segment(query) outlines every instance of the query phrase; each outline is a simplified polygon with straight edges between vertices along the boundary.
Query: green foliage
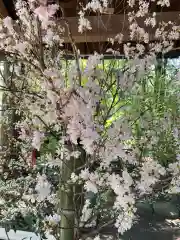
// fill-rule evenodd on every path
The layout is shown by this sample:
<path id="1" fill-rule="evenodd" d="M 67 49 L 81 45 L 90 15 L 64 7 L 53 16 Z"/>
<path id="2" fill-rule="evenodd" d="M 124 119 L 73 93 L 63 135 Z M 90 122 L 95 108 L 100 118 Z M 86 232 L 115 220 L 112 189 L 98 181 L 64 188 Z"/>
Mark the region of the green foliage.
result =
<path id="1" fill-rule="evenodd" d="M 136 143 L 141 150 L 142 148 L 142 156 L 152 156 L 162 164 L 166 167 L 168 163 L 175 161 L 176 157 L 176 147 L 173 136 L 173 126 L 178 124 L 177 117 L 179 116 L 178 101 L 178 93 L 180 89 L 178 87 L 175 83 L 176 74 L 176 69 L 171 66 L 168 69 L 168 62 L 163 67 L 160 63 L 156 63 L 159 64 L 151 71 L 142 78 L 138 84 L 137 91 L 137 95 L 132 95 L 131 102 L 132 104 L 129 113 L 130 117 L 135 119 L 134 130 L 135 137 L 136 139 Z M 152 139 L 152 136 L 156 136 L 157 138 L 150 148 L 148 144 L 156 139 Z"/>
<path id="2" fill-rule="evenodd" d="M 51 153 L 53 156 L 56 150 L 58 141 L 56 137 L 51 135 L 48 136 L 47 136 L 45 140 L 44 141 L 44 142 L 41 146 L 41 147 L 40 151 L 42 155 L 46 154 L 47 153 Z"/>

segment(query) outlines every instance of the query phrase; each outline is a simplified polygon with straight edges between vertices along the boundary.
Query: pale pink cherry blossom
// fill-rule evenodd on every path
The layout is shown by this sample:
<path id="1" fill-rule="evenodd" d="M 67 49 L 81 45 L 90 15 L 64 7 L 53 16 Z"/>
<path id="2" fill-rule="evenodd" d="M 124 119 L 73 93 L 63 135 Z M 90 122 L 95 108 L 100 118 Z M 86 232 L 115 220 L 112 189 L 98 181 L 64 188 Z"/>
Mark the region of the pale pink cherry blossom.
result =
<path id="1" fill-rule="evenodd" d="M 93 239 L 96 240 L 101 240 L 99 235 L 98 235 Z"/>
<path id="2" fill-rule="evenodd" d="M 49 108 L 49 110 L 44 116 L 44 120 L 46 123 L 51 125 L 52 124 L 56 123 L 57 121 L 57 114 L 55 110 L 53 110 L 52 106 L 50 110 Z"/>
<path id="3" fill-rule="evenodd" d="M 67 127 L 67 134 L 69 135 L 70 139 L 73 142 L 71 143 L 77 144 L 77 139 L 80 138 L 81 134 L 81 129 L 82 127 L 80 123 L 79 123 L 74 117 L 69 123 Z"/>
<path id="4" fill-rule="evenodd" d="M 118 33 L 115 37 L 115 41 L 116 39 L 120 45 L 123 41 L 124 35 L 122 33 Z"/>
<path id="5" fill-rule="evenodd" d="M 82 33 L 87 30 L 91 30 L 92 28 L 89 20 L 88 19 L 84 17 L 84 13 L 81 11 L 79 13 L 80 18 L 79 16 L 78 25 L 78 32 Z"/>
<path id="6" fill-rule="evenodd" d="M 98 141 L 99 137 L 98 133 L 91 128 L 85 128 L 87 129 L 83 129 L 81 133 L 81 141 L 84 146 L 84 147 L 88 152 L 88 153 L 92 154 L 93 150 L 92 152 L 93 148 L 93 143 L 97 141 Z"/>
<path id="7" fill-rule="evenodd" d="M 95 12 L 100 11 L 98 12 L 102 12 L 103 8 L 101 2 L 98 0 L 93 0 L 89 2 L 88 2 L 85 7 L 84 10 L 85 11 L 89 9 L 90 10 L 94 11 Z"/>
<path id="8" fill-rule="evenodd" d="M 95 52 L 95 54 L 90 56 L 89 56 L 85 70 L 86 73 L 89 74 L 90 74 L 92 70 L 94 70 L 95 67 L 99 64 L 100 64 L 102 59 L 103 59 L 103 55 L 101 54 L 99 54 Z"/>
<path id="9" fill-rule="evenodd" d="M 140 194 L 144 194 L 146 192 L 151 192 L 154 184 L 159 181 L 160 177 L 165 175 L 166 173 L 166 171 L 164 167 L 163 167 L 158 163 L 152 159 L 150 158 L 145 158 L 144 162 L 142 165 L 141 171 L 140 172 L 141 178 L 138 184 L 138 181 L 137 184 L 137 188 L 140 192 Z"/>
<path id="10" fill-rule="evenodd" d="M 51 185 L 47 180 L 47 179 L 46 175 L 42 174 L 44 175 L 38 175 L 37 179 L 37 183 L 35 189 L 36 190 L 38 194 L 37 199 L 39 202 L 43 201 L 50 195 L 51 191 Z"/>
<path id="11" fill-rule="evenodd" d="M 49 19 L 48 8 L 45 6 L 40 6 L 34 10 L 34 13 L 38 16 L 41 21 L 48 21 Z"/>
<path id="12" fill-rule="evenodd" d="M 61 73 L 56 70 L 58 69 L 47 69 L 43 72 L 44 74 L 44 75 L 53 79 L 53 83 L 54 87 L 58 88 L 56 89 L 64 87 L 64 79 Z"/>
<path id="13" fill-rule="evenodd" d="M 132 212 L 136 210 L 135 209 L 133 210 L 132 206 L 134 205 L 135 200 L 130 188 L 133 182 L 130 176 L 127 172 L 126 169 L 123 174 L 123 177 L 118 176 L 120 175 L 113 174 L 109 175 L 108 180 L 108 182 L 116 195 L 117 195 L 116 199 L 114 203 L 114 208 L 118 210 L 120 208 L 122 213 L 120 214 L 119 215 L 116 221 L 115 225 L 118 229 L 118 232 L 123 233 L 128 229 L 130 229 L 132 225 L 132 221 L 134 217 L 134 213 Z M 129 209 L 131 205 L 132 210 L 129 211 Z M 125 222 L 127 225 L 126 224 L 124 225 Z M 120 220 L 121 218 L 121 222 Z M 126 221 L 127 218 L 127 222 Z"/>
<path id="14" fill-rule="evenodd" d="M 51 4 L 53 5 L 43 6 L 42 5 L 35 9 L 34 12 L 39 18 L 40 20 L 44 22 L 48 22 L 48 21 L 50 18 L 51 17 L 55 14 L 59 7 L 57 4 Z"/>
<path id="15" fill-rule="evenodd" d="M 40 131 L 34 131 L 33 136 L 32 145 L 35 149 L 40 150 L 42 138 L 44 137 L 44 134 L 39 132 Z"/>
<path id="16" fill-rule="evenodd" d="M 80 220 L 81 224 L 79 225 L 83 226 L 84 223 L 88 221 L 88 218 L 89 220 L 92 214 L 92 209 L 90 207 L 91 204 L 89 199 L 86 199 L 84 206 L 83 206 L 81 218 Z"/>
<path id="17" fill-rule="evenodd" d="M 116 221 L 115 226 L 118 230 L 118 232 L 122 234 L 129 229 L 130 229 L 133 224 L 134 216 L 134 215 L 131 211 L 130 213 L 127 209 L 127 211 L 125 211 L 121 214 L 118 217 Z"/>
<path id="18" fill-rule="evenodd" d="M 56 13 L 59 8 L 59 5 L 57 4 L 50 4 L 52 5 L 48 5 L 48 11 L 49 17 L 51 17 Z"/>
<path id="19" fill-rule="evenodd" d="M 54 44 L 53 43 L 54 32 L 50 29 L 47 29 L 46 35 L 43 37 L 43 41 L 50 45 Z"/>
<path id="20" fill-rule="evenodd" d="M 71 180 L 74 184 L 75 183 L 78 181 L 79 177 L 73 172 L 71 175 Z"/>
<path id="21" fill-rule="evenodd" d="M 156 21 L 155 17 L 148 17 L 147 19 L 146 17 L 145 24 L 146 26 L 150 26 L 155 27 L 156 25 Z"/>
<path id="22" fill-rule="evenodd" d="M 97 172 L 91 172 L 89 176 L 89 180 L 92 182 L 96 182 L 98 185 L 99 180 L 99 176 Z"/>
<path id="23" fill-rule="evenodd" d="M 128 174 L 127 170 L 124 170 L 122 174 L 122 177 L 126 185 L 127 186 L 131 186 L 133 184 L 133 180 L 129 173 Z"/>
<path id="24" fill-rule="evenodd" d="M 21 127 L 19 138 L 19 139 L 26 140 L 28 139 L 28 135 L 26 129 L 23 127 Z"/>
<path id="25" fill-rule="evenodd" d="M 143 0 L 139 0 L 139 8 L 137 12 L 136 13 L 136 17 L 143 17 L 147 15 L 149 11 L 149 2 L 147 2 Z"/>
<path id="26" fill-rule="evenodd" d="M 49 222 L 54 224 L 58 224 L 60 222 L 61 218 L 61 216 L 57 214 L 52 215 L 46 216 L 45 220 Z"/>
<path id="27" fill-rule="evenodd" d="M 169 189 L 167 191 L 168 193 L 173 194 L 179 194 L 180 192 L 180 177 L 178 176 L 176 177 L 174 177 L 171 181 Z"/>
<path id="28" fill-rule="evenodd" d="M 135 0 L 128 0 L 128 5 L 133 8 L 135 3 Z"/>
<path id="29" fill-rule="evenodd" d="M 13 33 L 14 31 L 13 27 L 12 18 L 8 16 L 7 17 L 3 19 L 3 23 L 6 28 L 7 28 L 10 33 Z"/>
<path id="30" fill-rule="evenodd" d="M 93 182 L 88 180 L 87 182 L 86 180 L 84 187 L 87 192 L 92 192 L 96 194 L 98 191 L 97 185 Z"/>
<path id="31" fill-rule="evenodd" d="M 27 48 L 27 42 L 20 42 L 16 44 L 14 48 L 19 52 L 19 53 L 24 54 Z"/>
<path id="32" fill-rule="evenodd" d="M 157 5 L 160 5 L 162 8 L 164 6 L 169 7 L 170 5 L 170 0 L 158 0 Z"/>
<path id="33" fill-rule="evenodd" d="M 81 174 L 80 172 L 79 177 L 83 179 L 84 180 L 88 180 L 90 175 L 89 170 L 87 169 L 83 169 L 85 170 L 81 170 Z"/>
<path id="34" fill-rule="evenodd" d="M 72 96 L 69 100 L 68 104 L 65 106 L 64 113 L 63 117 L 66 118 L 70 118 L 70 117 L 72 118 L 73 117 L 77 119 L 77 122 L 82 120 L 79 119 L 79 109 L 82 109 L 81 106 L 82 105 L 78 99 L 77 98 L 77 97 L 72 95 Z M 65 101 L 66 103 L 66 100 Z"/>
<path id="35" fill-rule="evenodd" d="M 57 93 L 55 93 L 51 90 L 47 90 L 47 97 L 51 102 L 54 106 L 55 105 L 58 99 L 58 96 L 55 94 Z"/>

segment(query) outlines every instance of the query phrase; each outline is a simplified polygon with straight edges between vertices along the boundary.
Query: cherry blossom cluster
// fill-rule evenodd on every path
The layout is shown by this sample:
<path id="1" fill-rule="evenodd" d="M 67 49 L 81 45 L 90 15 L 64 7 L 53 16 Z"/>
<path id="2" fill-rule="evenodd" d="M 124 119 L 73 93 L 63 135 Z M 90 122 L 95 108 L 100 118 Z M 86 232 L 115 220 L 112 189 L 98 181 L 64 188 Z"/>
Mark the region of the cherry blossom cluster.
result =
<path id="1" fill-rule="evenodd" d="M 124 43 L 124 54 L 129 60 L 126 65 L 127 69 L 122 75 L 115 75 L 111 78 L 101 66 L 105 56 L 95 53 L 90 56 L 83 67 L 83 61 L 73 41 L 72 42 L 74 58 L 73 64 L 68 68 L 65 67 L 64 49 L 63 48 L 65 25 L 60 23 L 55 17 L 55 13 L 62 8 L 57 4 L 48 5 L 40 1 L 30 0 L 26 2 L 17 0 L 16 5 L 18 20 L 14 21 L 8 17 L 1 21 L 0 30 L 0 49 L 4 51 L 13 68 L 12 73 L 14 91 L 6 82 L 5 87 L 10 88 L 9 95 L 16 103 L 18 107 L 15 113 L 21 117 L 15 124 L 18 131 L 17 145 L 20 149 L 19 160 L 23 156 L 27 164 L 27 169 L 30 165 L 32 148 L 39 151 L 41 156 L 37 161 L 41 168 L 39 172 L 37 166 L 32 166 L 37 170 L 35 179 L 31 175 L 32 186 L 23 191 L 23 199 L 39 205 L 47 201 L 57 207 L 59 190 L 69 192 L 67 185 L 82 186 L 82 194 L 91 192 L 100 199 L 101 206 L 98 201 L 92 206 L 90 200 L 85 198 L 81 211 L 79 226 L 92 225 L 99 212 L 108 215 L 120 234 L 131 228 L 136 218 L 136 201 L 142 196 L 151 194 L 155 185 L 169 174 L 171 178 L 171 187 L 169 191 L 177 193 L 180 188 L 179 165 L 179 137 L 178 126 L 174 126 L 173 138 L 176 146 L 177 158 L 167 166 L 162 166 L 153 155 L 147 157 L 143 155 L 142 147 L 155 152 L 155 147 L 160 140 L 162 133 L 167 132 L 174 123 L 171 110 L 160 117 L 155 110 L 150 113 L 144 108 L 139 117 L 129 105 L 124 107 L 124 101 L 131 101 L 131 95 L 139 103 L 144 96 L 138 94 L 142 91 L 142 78 L 147 77 L 154 61 L 156 53 L 169 51 L 173 46 L 173 40 L 179 39 L 179 27 L 170 23 L 157 23 L 155 13 L 149 14 L 149 1 L 138 0 L 138 11 L 133 10 L 136 1 L 128 0 L 131 10 L 128 15 L 130 40 L 136 40 L 137 44 Z M 82 32 L 86 30 L 91 30 L 91 24 L 85 16 L 89 10 L 99 14 L 108 7 L 108 0 L 91 0 L 79 13 L 79 25 L 77 31 Z M 85 151 L 85 155 L 82 165 L 73 168 L 66 183 L 61 183 L 60 179 L 63 168 L 75 158 L 75 163 L 79 163 Z M 58 225 L 62 216 L 58 209 L 45 217 L 44 221 L 52 227 Z M 145 16 L 145 25 L 154 29 L 157 42 L 150 43 L 150 36 L 147 30 L 139 26 L 137 19 Z M 57 183 L 53 184 L 46 173 L 48 167 L 55 173 L 58 168 L 58 180 L 60 186 L 57 190 Z M 113 40 L 111 38 L 112 47 L 109 51 L 116 55 L 119 51 L 114 48 L 114 42 L 123 43 L 123 34 L 119 33 Z M 43 153 L 43 147 L 48 134 L 53 138 L 53 151 L 47 148 Z M 137 121 L 143 129 L 144 135 L 138 138 L 135 133 Z M 112 199 L 109 212 L 104 212 L 109 208 L 108 201 L 105 196 L 109 191 Z M 157 1 L 157 5 L 169 7 L 169 0 Z M 117 173 L 113 169 L 113 162 L 121 164 Z M 133 113 L 129 118 L 127 112 Z M 114 117 L 118 111 L 119 117 Z"/>

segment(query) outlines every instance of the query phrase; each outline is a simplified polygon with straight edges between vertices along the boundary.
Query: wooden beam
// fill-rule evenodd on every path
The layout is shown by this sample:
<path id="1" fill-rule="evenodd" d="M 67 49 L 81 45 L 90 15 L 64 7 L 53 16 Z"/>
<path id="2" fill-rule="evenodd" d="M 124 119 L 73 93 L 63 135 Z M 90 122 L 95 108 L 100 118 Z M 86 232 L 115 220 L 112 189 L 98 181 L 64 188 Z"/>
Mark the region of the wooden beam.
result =
<path id="1" fill-rule="evenodd" d="M 7 10 L 4 4 L 3 0 L 0 0 L 0 18 L 4 18 L 8 16 L 9 15 Z"/>
<path id="2" fill-rule="evenodd" d="M 120 14 L 118 15 L 112 14 L 112 15 L 90 16 L 86 18 L 90 21 L 92 27 L 92 31 L 86 31 L 86 32 L 82 34 L 78 32 L 78 17 L 70 17 L 66 18 L 69 24 L 70 28 L 73 38 L 76 43 L 87 42 L 103 42 L 107 41 L 108 38 L 112 38 L 116 36 L 118 33 L 122 33 L 124 36 L 124 42 L 130 41 L 129 32 L 129 27 L 128 16 L 124 14 Z M 164 21 L 165 22 L 171 21 L 174 22 L 180 26 L 180 12 L 178 11 L 176 12 L 159 12 L 156 17 L 157 23 Z M 140 18 L 137 20 L 139 25 L 145 29 L 149 34 L 150 38 L 151 41 L 155 40 L 155 36 L 154 34 L 156 27 L 154 28 L 145 26 L 144 22 L 144 18 Z M 65 35 L 65 42 L 70 42 L 66 28 L 62 20 L 62 26 L 63 24 L 66 30 Z"/>
<path id="3" fill-rule="evenodd" d="M 69 9 L 76 8 L 77 4 L 77 1 L 75 0 L 69 0 L 67 1 L 59 1 L 60 6 L 65 9 Z"/>

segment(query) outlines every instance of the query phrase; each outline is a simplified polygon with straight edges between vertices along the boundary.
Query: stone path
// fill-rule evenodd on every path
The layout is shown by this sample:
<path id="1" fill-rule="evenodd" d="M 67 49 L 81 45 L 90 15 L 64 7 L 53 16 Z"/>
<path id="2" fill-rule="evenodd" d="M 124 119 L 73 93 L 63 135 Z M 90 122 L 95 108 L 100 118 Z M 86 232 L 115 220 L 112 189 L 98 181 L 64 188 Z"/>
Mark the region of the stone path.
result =
<path id="1" fill-rule="evenodd" d="M 178 240 L 178 237 L 180 239 L 180 228 L 178 227 L 168 225 L 165 221 L 163 221 L 155 219 L 149 219 L 145 218 L 147 219 L 141 219 L 131 230 L 124 234 L 124 236 L 120 239 L 125 240 Z"/>
<path id="2" fill-rule="evenodd" d="M 118 239 L 119 240 L 180 240 L 180 227 L 171 223 L 169 223 L 165 220 L 156 216 L 147 218 L 149 217 L 146 216 L 145 218 L 141 217 L 137 222 L 132 228 L 132 229 L 128 231 L 122 236 Z M 108 235 L 114 233 L 114 236 L 115 236 L 116 229 L 110 228 L 109 229 L 105 229 L 103 232 L 104 235 Z M 112 240 L 117 240 L 117 238 L 117 237 L 112 238 L 114 239 Z"/>

